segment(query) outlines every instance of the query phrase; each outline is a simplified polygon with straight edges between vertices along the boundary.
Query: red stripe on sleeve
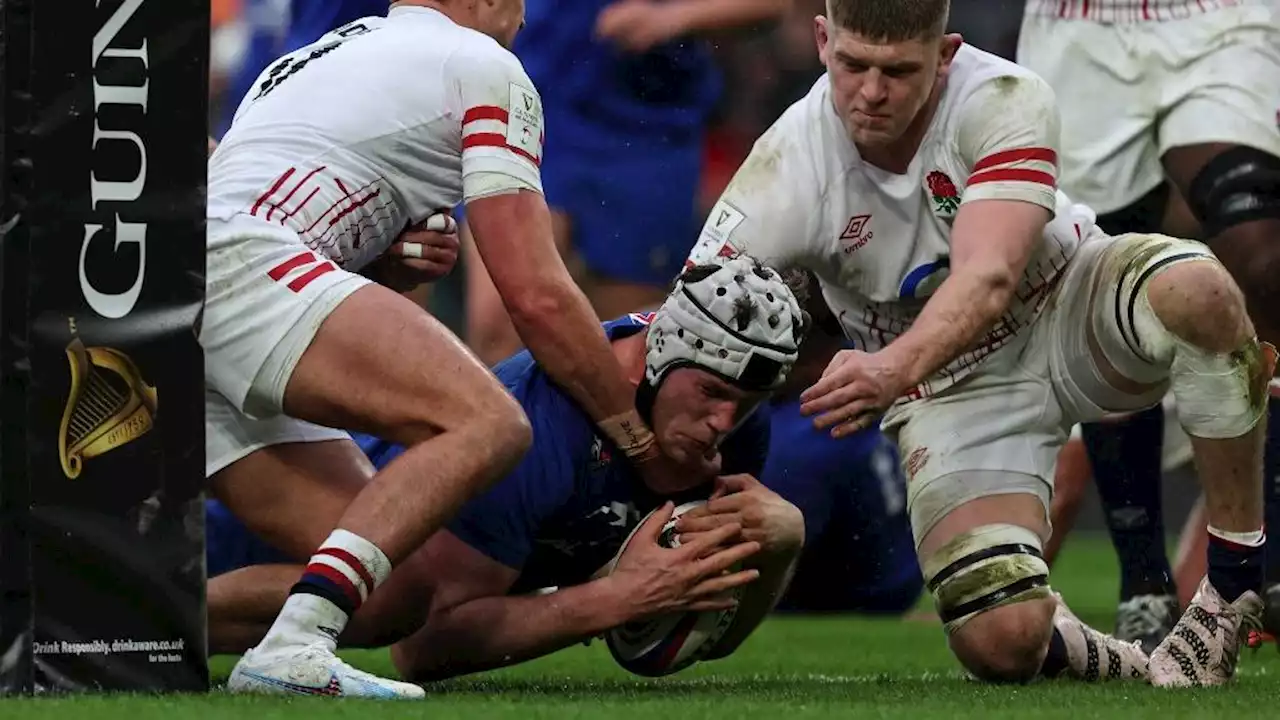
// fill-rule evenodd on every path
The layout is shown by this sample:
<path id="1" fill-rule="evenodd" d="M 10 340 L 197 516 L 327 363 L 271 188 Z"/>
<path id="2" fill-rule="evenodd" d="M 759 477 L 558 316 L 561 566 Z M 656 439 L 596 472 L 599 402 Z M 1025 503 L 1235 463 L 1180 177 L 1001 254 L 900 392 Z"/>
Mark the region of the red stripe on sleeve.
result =
<path id="1" fill-rule="evenodd" d="M 1054 176 L 1046 172 L 1034 170 L 1020 169 L 998 169 L 989 170 L 970 176 L 967 186 L 971 186 L 992 182 L 1027 182 L 1045 185 L 1051 188 L 1056 188 L 1056 182 Z"/>
<path id="2" fill-rule="evenodd" d="M 463 116 L 462 123 L 464 125 L 477 121 L 484 120 L 495 120 L 505 123 L 509 122 L 509 112 L 501 107 L 493 106 L 477 106 L 466 111 Z"/>
<path id="3" fill-rule="evenodd" d="M 974 173 L 999 165 L 1016 162 L 1031 161 L 1042 161 L 1057 164 L 1057 155 L 1054 150 L 1046 148 L 1019 148 L 996 152 L 983 158 L 976 163 L 973 169 Z"/>
<path id="4" fill-rule="evenodd" d="M 526 158 L 536 166 L 540 167 L 540 161 L 531 154 L 521 148 L 509 145 L 503 135 L 494 133 L 477 133 L 463 138 L 462 146 L 463 150 L 476 147 L 492 147 L 505 148 L 516 154 Z"/>

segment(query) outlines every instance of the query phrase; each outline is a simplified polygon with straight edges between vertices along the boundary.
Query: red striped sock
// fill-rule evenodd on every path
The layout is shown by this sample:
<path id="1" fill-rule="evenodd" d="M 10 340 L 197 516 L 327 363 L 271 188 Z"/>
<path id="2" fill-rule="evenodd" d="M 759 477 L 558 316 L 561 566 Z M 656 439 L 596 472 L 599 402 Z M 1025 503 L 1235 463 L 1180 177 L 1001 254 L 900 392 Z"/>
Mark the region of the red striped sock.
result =
<path id="1" fill-rule="evenodd" d="M 334 531 L 311 558 L 302 577 L 290 592 L 313 594 L 327 599 L 349 616 L 355 613 L 373 590 L 383 582 L 390 573 L 391 563 L 375 545 L 352 533 L 339 529 Z"/>

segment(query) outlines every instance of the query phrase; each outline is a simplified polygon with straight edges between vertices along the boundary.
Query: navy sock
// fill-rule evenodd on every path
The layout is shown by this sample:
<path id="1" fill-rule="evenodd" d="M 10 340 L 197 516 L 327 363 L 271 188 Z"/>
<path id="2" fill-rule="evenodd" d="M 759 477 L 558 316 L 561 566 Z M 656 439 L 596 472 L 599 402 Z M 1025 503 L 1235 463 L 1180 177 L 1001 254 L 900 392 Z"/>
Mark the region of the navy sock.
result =
<path id="1" fill-rule="evenodd" d="M 1158 405 L 1116 423 L 1085 424 L 1082 428 L 1082 436 L 1090 461 L 1111 537 L 1118 556 L 1121 572 L 1121 599 L 1126 600 L 1136 595 L 1174 595 L 1176 590 L 1166 549 L 1161 500 L 1164 409 Z"/>
<path id="2" fill-rule="evenodd" d="M 1261 592 L 1262 587 L 1264 563 L 1264 545 L 1248 546 L 1222 539 L 1211 532 L 1209 536 L 1208 559 L 1208 571 L 1209 581 L 1227 602 L 1232 602 L 1248 591 Z"/>
<path id="3" fill-rule="evenodd" d="M 1069 661 L 1065 642 L 1059 631 L 1055 628 L 1051 637 L 1048 651 L 1040 671 L 1041 676 L 1047 678 L 1054 678 L 1065 672 L 1069 667 Z"/>
<path id="4" fill-rule="evenodd" d="M 1280 398 L 1273 397 L 1270 401 L 1269 421 L 1264 463 L 1265 520 L 1266 528 L 1280 534 Z M 1280 583 L 1280 539 L 1274 540 L 1268 539 L 1266 555 L 1266 582 L 1271 583 Z"/>

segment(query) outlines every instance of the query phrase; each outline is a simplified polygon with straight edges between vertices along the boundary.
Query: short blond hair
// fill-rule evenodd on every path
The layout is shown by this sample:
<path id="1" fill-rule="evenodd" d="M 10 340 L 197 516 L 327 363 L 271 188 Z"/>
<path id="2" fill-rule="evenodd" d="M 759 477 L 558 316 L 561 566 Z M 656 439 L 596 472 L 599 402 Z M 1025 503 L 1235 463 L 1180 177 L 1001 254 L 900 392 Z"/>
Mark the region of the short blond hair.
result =
<path id="1" fill-rule="evenodd" d="M 827 18 L 835 26 L 873 40 L 894 42 L 920 38 L 936 38 L 945 33 L 949 17 L 949 0 L 826 0 Z"/>

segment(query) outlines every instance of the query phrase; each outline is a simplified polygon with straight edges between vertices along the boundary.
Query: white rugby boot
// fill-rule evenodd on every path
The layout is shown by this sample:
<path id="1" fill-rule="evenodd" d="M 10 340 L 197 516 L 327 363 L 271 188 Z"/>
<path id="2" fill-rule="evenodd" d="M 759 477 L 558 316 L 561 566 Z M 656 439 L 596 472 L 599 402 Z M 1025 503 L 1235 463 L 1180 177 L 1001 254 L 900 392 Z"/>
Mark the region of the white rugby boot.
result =
<path id="1" fill-rule="evenodd" d="M 1054 626 L 1062 637 L 1067 650 L 1069 668 L 1063 675 L 1076 679 L 1090 682 L 1108 680 L 1146 680 L 1148 676 L 1148 658 L 1138 642 L 1125 642 L 1090 627 L 1073 614 L 1059 594 L 1054 593 L 1057 604 L 1053 619 Z"/>
<path id="2" fill-rule="evenodd" d="M 282 695 L 300 695 L 401 700 L 425 698 L 425 691 L 420 686 L 381 678 L 352 667 L 339 659 L 326 641 L 318 641 L 308 645 L 292 647 L 273 647 L 265 651 L 260 648 L 251 649 L 237 663 L 227 683 L 228 692 Z"/>
<path id="3" fill-rule="evenodd" d="M 1260 629 L 1264 603 L 1257 593 L 1250 591 L 1228 604 L 1205 576 L 1190 605 L 1172 631 L 1151 656 L 1151 683 L 1163 687 L 1213 686 L 1226 684 L 1234 676 L 1241 646 L 1248 641 L 1250 633 Z"/>
<path id="4" fill-rule="evenodd" d="M 1137 595 L 1119 604 L 1117 611 L 1115 638 L 1127 642 L 1138 641 L 1144 651 L 1149 654 L 1155 650 L 1173 628 L 1178 618 L 1179 607 L 1177 597 L 1170 595 Z"/>

